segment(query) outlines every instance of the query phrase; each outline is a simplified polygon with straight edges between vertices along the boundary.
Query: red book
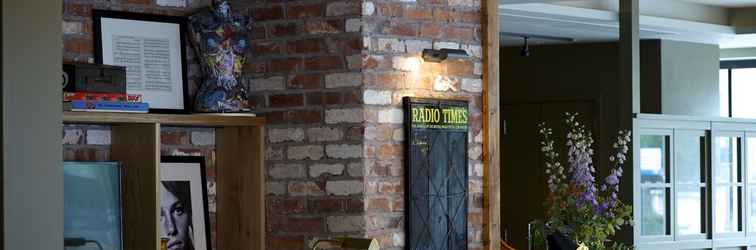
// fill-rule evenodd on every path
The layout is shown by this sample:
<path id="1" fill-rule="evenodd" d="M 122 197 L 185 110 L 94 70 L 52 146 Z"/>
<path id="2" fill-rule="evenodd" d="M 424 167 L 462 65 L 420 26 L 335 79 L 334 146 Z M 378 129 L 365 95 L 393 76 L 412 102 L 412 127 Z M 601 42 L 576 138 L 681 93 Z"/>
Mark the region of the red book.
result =
<path id="1" fill-rule="evenodd" d="M 137 94 L 111 93 L 101 93 L 79 92 L 64 92 L 64 96 L 63 98 L 65 102 L 78 101 L 98 101 L 121 102 L 142 102 L 142 96 Z"/>

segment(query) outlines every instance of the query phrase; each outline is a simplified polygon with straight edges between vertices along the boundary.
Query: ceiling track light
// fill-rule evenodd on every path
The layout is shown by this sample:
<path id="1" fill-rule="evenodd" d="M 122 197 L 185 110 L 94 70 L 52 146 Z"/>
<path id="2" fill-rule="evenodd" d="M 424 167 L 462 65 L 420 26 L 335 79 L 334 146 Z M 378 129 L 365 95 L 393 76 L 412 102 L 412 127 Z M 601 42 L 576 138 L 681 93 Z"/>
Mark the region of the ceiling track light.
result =
<path id="1" fill-rule="evenodd" d="M 526 57 L 530 56 L 530 52 L 528 42 L 529 37 L 525 36 L 523 36 L 524 43 L 523 44 L 521 51 L 521 56 Z"/>

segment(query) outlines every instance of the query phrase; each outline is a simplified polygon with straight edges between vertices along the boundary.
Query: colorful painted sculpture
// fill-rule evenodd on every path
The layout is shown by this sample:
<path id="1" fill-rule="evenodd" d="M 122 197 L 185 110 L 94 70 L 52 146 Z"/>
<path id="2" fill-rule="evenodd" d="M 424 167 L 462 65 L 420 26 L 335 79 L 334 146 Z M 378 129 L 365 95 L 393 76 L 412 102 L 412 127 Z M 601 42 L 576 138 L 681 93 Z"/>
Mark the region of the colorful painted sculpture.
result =
<path id="1" fill-rule="evenodd" d="M 250 31 L 250 19 L 236 12 L 232 12 L 227 0 L 212 0 L 212 7 L 189 17 L 190 39 L 200 60 L 203 73 L 202 82 L 195 97 L 194 112 L 242 112 L 247 110 L 247 92 L 240 80 L 243 65 L 246 58 L 245 54 L 249 47 L 247 37 Z"/>

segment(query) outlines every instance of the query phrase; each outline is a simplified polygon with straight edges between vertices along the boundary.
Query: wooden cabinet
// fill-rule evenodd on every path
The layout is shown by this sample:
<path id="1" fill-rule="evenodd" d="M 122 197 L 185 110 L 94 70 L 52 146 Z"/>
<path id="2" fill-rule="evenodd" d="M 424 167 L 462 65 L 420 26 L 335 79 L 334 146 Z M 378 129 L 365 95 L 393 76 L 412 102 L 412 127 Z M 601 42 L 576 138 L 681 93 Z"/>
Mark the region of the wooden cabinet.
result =
<path id="1" fill-rule="evenodd" d="M 161 126 L 183 126 L 216 127 L 217 233 L 217 248 L 226 250 L 245 249 L 265 249 L 265 218 L 264 129 L 265 119 L 243 114 L 198 114 L 188 115 L 64 112 L 64 124 L 103 124 L 112 126 L 111 151 L 112 160 L 123 162 L 123 230 L 124 250 L 159 249 L 159 196 L 160 130 Z"/>

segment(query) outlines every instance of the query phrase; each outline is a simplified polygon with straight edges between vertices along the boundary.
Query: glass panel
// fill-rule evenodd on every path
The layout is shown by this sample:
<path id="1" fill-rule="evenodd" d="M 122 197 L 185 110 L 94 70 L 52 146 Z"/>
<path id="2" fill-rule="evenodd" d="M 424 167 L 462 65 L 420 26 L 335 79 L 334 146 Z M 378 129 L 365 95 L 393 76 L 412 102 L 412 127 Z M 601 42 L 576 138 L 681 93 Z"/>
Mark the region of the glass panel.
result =
<path id="1" fill-rule="evenodd" d="M 684 235 L 699 234 L 703 233 L 701 224 L 702 212 L 701 214 L 702 208 L 701 196 L 702 188 L 699 186 L 678 186 L 677 190 L 676 207 L 677 225 L 678 233 Z"/>
<path id="2" fill-rule="evenodd" d="M 725 117 L 729 117 L 729 69 L 721 69 L 719 75 L 720 78 L 719 83 L 720 109 L 720 116 Z"/>
<path id="3" fill-rule="evenodd" d="M 739 182 L 738 170 L 738 150 L 738 137 L 717 137 L 716 142 L 716 148 L 718 155 L 717 163 L 714 167 L 716 168 L 715 175 L 715 181 L 718 183 L 734 183 Z"/>
<path id="4" fill-rule="evenodd" d="M 640 156 L 641 182 L 646 183 L 662 183 L 666 181 L 665 155 L 667 146 L 666 136 L 662 135 L 641 135 Z"/>
<path id="5" fill-rule="evenodd" d="M 64 222 L 64 237 L 80 237 L 99 242 L 103 249 L 116 250 L 121 249 L 121 188 L 120 168 L 117 162 L 64 162 L 63 166 L 64 182 L 64 206 L 63 210 Z"/>
<path id="6" fill-rule="evenodd" d="M 756 183 L 756 137 L 748 137 L 746 143 L 747 147 L 746 158 L 747 156 L 748 174 L 748 182 L 751 183 Z"/>
<path id="7" fill-rule="evenodd" d="M 665 190 L 667 188 L 642 188 L 641 194 L 642 204 L 642 212 L 641 210 L 642 222 L 641 230 L 643 236 L 666 235 L 666 222 L 667 200 L 667 194 Z"/>
<path id="8" fill-rule="evenodd" d="M 738 232 L 739 230 L 739 214 L 738 210 L 740 206 L 739 191 L 740 187 L 730 186 L 720 186 L 716 187 L 714 199 L 715 213 L 715 228 L 717 233 Z"/>
<path id="9" fill-rule="evenodd" d="M 749 194 L 748 201 L 749 205 L 748 218 L 748 227 L 750 232 L 756 232 L 756 186 L 750 186 L 749 189 Z"/>
<path id="10" fill-rule="evenodd" d="M 677 178 L 675 182 L 679 183 L 698 184 L 702 182 L 701 179 L 701 137 L 697 135 L 683 135 L 676 135 L 675 140 L 675 162 Z"/>
<path id="11" fill-rule="evenodd" d="M 756 93 L 756 68 L 744 68 L 740 69 L 732 69 L 732 116 L 740 118 L 756 118 L 756 98 L 753 98 L 753 93 Z"/>

